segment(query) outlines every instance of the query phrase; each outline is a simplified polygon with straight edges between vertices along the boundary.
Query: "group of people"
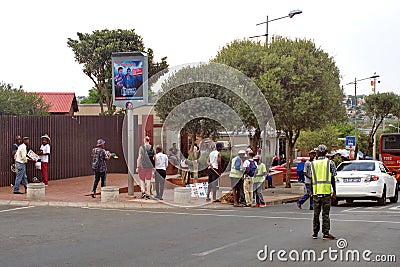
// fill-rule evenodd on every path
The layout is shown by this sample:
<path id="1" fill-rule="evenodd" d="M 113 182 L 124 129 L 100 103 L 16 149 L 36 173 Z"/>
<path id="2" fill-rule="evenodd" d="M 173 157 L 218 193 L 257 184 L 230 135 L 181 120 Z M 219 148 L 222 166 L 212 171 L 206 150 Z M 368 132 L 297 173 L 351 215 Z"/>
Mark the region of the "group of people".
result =
<path id="1" fill-rule="evenodd" d="M 41 170 L 43 184 L 44 183 L 46 187 L 48 184 L 48 167 L 50 152 L 50 137 L 45 133 L 41 138 L 41 145 L 39 150 L 34 154 L 38 155 L 38 158 L 31 157 L 29 153 L 30 137 L 21 137 L 20 135 L 16 136 L 15 142 L 12 146 L 11 154 L 14 161 L 16 174 L 15 178 L 15 182 L 13 190 L 13 194 L 24 194 L 20 190 L 20 186 L 22 182 L 26 192 L 28 180 L 26 169 L 28 162 L 36 162 L 36 167 Z"/>
<path id="2" fill-rule="evenodd" d="M 261 157 L 250 150 L 246 151 L 240 150 L 237 156 L 232 159 L 230 177 L 233 199 L 233 206 L 236 207 L 266 207 L 262 193 L 262 189 L 264 181 L 268 181 L 268 187 L 273 189 L 271 177 L 269 175 L 265 164 L 261 162 Z"/>

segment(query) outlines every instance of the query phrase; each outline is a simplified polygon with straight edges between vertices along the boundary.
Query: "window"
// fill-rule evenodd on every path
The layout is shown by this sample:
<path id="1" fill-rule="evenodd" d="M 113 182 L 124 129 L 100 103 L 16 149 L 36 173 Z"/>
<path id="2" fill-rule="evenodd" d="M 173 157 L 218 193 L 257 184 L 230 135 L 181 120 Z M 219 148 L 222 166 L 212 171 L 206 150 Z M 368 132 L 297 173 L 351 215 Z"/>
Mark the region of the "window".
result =
<path id="1" fill-rule="evenodd" d="M 343 162 L 338 166 L 337 171 L 374 171 L 375 169 L 375 162 L 367 161 L 363 162 Z"/>

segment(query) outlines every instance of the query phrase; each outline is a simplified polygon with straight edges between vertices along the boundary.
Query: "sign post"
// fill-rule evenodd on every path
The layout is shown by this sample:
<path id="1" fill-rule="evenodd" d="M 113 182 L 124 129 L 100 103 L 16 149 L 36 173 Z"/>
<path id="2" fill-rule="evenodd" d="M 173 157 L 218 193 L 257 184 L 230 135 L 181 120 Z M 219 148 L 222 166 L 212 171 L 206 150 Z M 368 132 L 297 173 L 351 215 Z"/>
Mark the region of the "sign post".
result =
<path id="1" fill-rule="evenodd" d="M 354 136 L 346 136 L 346 149 L 350 149 L 351 147 L 354 148 L 356 147 L 356 137 Z"/>
<path id="2" fill-rule="evenodd" d="M 147 104 L 148 100 L 148 58 L 146 54 L 142 52 L 121 52 L 121 53 L 112 53 L 112 75 L 113 81 L 112 85 L 113 101 L 113 105 L 126 109 L 127 127 L 127 144 L 126 153 L 127 157 L 126 160 L 128 167 L 128 196 L 134 196 L 134 183 L 133 174 L 135 171 L 135 163 L 136 157 L 134 149 L 134 130 L 133 108 Z"/>

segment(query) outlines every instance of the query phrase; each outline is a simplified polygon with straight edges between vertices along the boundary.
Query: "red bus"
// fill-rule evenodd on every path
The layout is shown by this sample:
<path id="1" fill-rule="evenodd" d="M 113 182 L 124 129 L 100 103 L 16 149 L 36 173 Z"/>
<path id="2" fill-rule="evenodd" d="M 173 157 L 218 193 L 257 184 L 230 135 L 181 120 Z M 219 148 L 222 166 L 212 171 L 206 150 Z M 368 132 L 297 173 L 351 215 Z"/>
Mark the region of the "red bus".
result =
<path id="1" fill-rule="evenodd" d="M 380 159 L 389 169 L 391 171 L 397 172 L 397 175 L 395 175 L 396 179 L 400 182 L 400 133 L 385 133 L 387 134 L 382 134 L 380 137 L 380 142 L 379 153 Z"/>

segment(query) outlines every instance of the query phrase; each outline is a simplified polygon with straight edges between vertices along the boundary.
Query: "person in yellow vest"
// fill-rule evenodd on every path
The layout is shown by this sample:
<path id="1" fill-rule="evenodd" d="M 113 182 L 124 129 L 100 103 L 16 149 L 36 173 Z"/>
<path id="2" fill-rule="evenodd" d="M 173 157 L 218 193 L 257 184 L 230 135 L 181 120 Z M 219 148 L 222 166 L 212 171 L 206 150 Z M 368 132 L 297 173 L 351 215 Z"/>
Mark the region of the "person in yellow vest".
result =
<path id="1" fill-rule="evenodd" d="M 256 155 L 254 158 L 257 164 L 257 171 L 256 175 L 254 179 L 253 188 L 253 195 L 255 199 L 255 206 L 258 207 L 262 207 L 262 208 L 266 206 L 263 198 L 262 191 L 263 183 L 265 180 L 267 173 L 266 165 L 264 163 L 260 162 L 260 156 Z"/>
<path id="2" fill-rule="evenodd" d="M 313 233 L 312 238 L 317 240 L 320 229 L 320 223 L 319 216 L 322 209 L 322 227 L 323 239 L 337 239 L 330 232 L 330 220 L 329 216 L 331 203 L 331 199 L 336 197 L 336 188 L 335 184 L 336 168 L 334 162 L 330 160 L 326 157 L 327 149 L 326 145 L 319 145 L 317 149 L 318 154 L 318 158 L 311 163 L 311 171 L 312 175 L 311 184 L 311 193 L 313 196 L 314 205 L 313 228 Z"/>
<path id="3" fill-rule="evenodd" d="M 246 152 L 243 150 L 239 150 L 238 155 L 232 159 L 230 175 L 229 175 L 231 183 L 233 199 L 234 199 L 234 207 L 240 207 L 239 201 L 243 188 L 243 175 L 244 171 L 243 164 L 245 160 L 245 158 Z"/>

